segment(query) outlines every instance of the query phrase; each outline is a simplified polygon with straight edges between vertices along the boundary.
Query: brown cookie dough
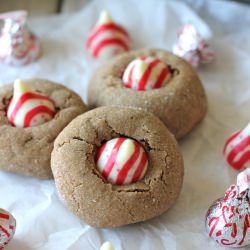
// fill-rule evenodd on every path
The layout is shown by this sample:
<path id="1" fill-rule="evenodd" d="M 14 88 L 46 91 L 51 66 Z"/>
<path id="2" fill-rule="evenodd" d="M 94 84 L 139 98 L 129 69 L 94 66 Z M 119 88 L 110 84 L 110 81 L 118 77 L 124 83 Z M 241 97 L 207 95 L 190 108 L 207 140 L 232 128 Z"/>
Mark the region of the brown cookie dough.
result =
<path id="1" fill-rule="evenodd" d="M 146 220 L 159 215 L 168 210 L 175 202 L 180 192 L 183 180 L 183 161 L 176 141 L 174 137 L 157 117 L 148 112 L 132 108 L 102 107 L 88 112 L 74 119 L 60 134 L 55 141 L 54 149 L 52 153 L 51 161 L 51 165 L 57 188 L 61 197 L 66 204 L 80 219 L 94 227 L 116 227 L 137 222 Z M 143 179 L 133 184 L 123 185 L 112 185 L 103 178 L 97 169 L 95 159 L 97 150 L 105 141 L 122 136 L 134 139 L 142 145 L 147 153 L 149 162 L 147 171 Z"/>
<path id="2" fill-rule="evenodd" d="M 41 125 L 27 128 L 19 128 L 11 126 L 6 115 L 6 111 L 13 94 L 13 83 L 0 88 L 0 169 L 28 176 L 33 176 L 41 178 L 51 178 L 53 177 L 50 166 L 50 159 L 54 141 L 57 136 L 68 123 L 77 116 L 87 110 L 85 105 L 79 96 L 72 91 L 62 85 L 57 84 L 50 81 L 39 79 L 32 79 L 25 81 L 32 91 L 36 91 L 50 97 L 54 101 L 57 113 L 52 120 Z"/>
<path id="3" fill-rule="evenodd" d="M 191 66 L 184 60 L 166 51 L 158 49 L 145 49 L 124 53 L 116 57 L 103 65 L 95 74 L 90 82 L 88 94 L 88 103 L 92 108 L 100 106 L 113 106 L 134 107 L 143 109 L 151 112 L 159 117 L 173 134 L 179 139 L 188 133 L 203 118 L 206 113 L 207 107 L 207 103 L 205 93 L 199 78 Z M 153 56 L 163 61 L 170 67 L 172 74 L 168 84 L 162 88 L 144 91 L 138 91 L 125 87 L 122 81 L 122 75 L 127 65 L 133 60 L 140 56 Z"/>

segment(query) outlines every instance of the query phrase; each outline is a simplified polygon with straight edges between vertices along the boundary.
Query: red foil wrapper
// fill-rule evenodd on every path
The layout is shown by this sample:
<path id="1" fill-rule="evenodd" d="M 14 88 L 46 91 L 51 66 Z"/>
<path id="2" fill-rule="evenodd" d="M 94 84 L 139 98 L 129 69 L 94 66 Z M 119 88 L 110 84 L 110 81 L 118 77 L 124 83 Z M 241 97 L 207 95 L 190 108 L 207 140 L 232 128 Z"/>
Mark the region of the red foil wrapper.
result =
<path id="1" fill-rule="evenodd" d="M 193 67 L 197 67 L 201 64 L 203 64 L 210 63 L 214 58 L 214 53 L 207 43 L 204 38 L 202 38 L 200 34 L 192 24 L 185 24 L 180 32 L 179 31 L 177 43 L 173 46 L 173 53 L 181 57 L 190 63 Z"/>
<path id="2" fill-rule="evenodd" d="M 237 185 L 231 185 L 226 192 L 224 197 L 216 200 L 210 207 L 206 215 L 206 220 L 205 224 L 209 237 L 213 238 L 216 242 L 220 244 L 225 246 L 236 247 L 242 247 L 250 244 L 250 204 L 249 193 L 250 173 L 250 169 L 246 169 L 246 170 L 238 175 L 237 181 Z"/>
<path id="3" fill-rule="evenodd" d="M 15 66 L 19 66 L 23 65 L 28 64 L 38 59 L 41 54 L 41 46 L 37 37 L 31 32 L 29 30 L 26 25 L 27 13 L 26 11 L 16 11 L 10 12 L 0 14 L 0 22 L 2 23 L 2 27 L 0 31 L 0 60 L 7 64 Z"/>
<path id="4" fill-rule="evenodd" d="M 14 217 L 8 212 L 3 209 L 0 208 L 0 250 L 2 250 L 9 242 L 13 237 L 15 232 L 16 226 L 16 221 Z"/>

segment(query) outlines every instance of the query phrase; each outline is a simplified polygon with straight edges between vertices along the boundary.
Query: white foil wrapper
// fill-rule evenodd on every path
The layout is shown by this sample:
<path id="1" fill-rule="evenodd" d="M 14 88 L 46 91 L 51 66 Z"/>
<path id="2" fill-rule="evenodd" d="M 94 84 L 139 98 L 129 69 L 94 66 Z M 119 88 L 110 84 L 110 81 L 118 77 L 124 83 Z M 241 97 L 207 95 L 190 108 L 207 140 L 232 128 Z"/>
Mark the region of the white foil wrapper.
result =
<path id="1" fill-rule="evenodd" d="M 2 23 L 2 27 L 0 31 L 0 60 L 7 64 L 15 66 L 19 66 L 23 65 L 28 64 L 38 59 L 41 54 L 41 46 L 37 37 L 33 33 L 29 31 L 26 25 L 27 13 L 26 11 L 16 11 L 10 12 L 0 14 L 0 22 Z"/>
<path id="2" fill-rule="evenodd" d="M 210 63 L 214 58 L 214 53 L 207 43 L 204 38 L 202 38 L 200 34 L 192 24 L 185 24 L 180 32 L 178 36 L 178 39 L 176 43 L 173 47 L 173 53 L 181 57 L 190 63 L 193 67 L 197 67 L 201 64 L 203 64 Z"/>

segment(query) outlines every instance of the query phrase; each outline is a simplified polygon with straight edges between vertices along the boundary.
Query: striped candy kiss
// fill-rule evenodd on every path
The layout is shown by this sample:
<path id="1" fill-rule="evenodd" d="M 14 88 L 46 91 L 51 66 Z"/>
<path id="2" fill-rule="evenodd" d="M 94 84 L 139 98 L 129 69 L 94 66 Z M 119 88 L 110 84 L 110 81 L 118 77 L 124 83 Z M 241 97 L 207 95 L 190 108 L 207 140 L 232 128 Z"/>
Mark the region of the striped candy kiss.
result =
<path id="1" fill-rule="evenodd" d="M 144 90 L 150 90 L 160 88 L 166 85 L 170 79 L 171 73 L 169 67 L 165 63 L 158 59 L 153 57 L 141 57 L 136 59 L 129 63 L 124 72 L 122 78 L 124 83 L 126 87 L 141 91 Z"/>
<path id="2" fill-rule="evenodd" d="M 246 128 L 235 133 L 226 141 L 224 148 L 224 154 L 229 165 L 230 165 L 237 170 L 240 170 L 247 167 L 250 167 L 250 123 L 249 123 Z"/>
<path id="3" fill-rule="evenodd" d="M 114 23 L 111 17 L 107 11 L 103 11 L 100 16 L 99 21 L 91 32 L 87 39 L 87 47 L 93 56 L 93 57 L 97 57 L 105 59 L 111 58 L 113 56 L 129 50 L 130 39 L 128 34 L 126 30 L 118 24 Z"/>
<path id="4" fill-rule="evenodd" d="M 50 120 L 54 117 L 55 113 L 55 108 L 53 102 L 49 97 L 36 93 L 31 92 L 28 88 L 24 81 L 20 80 L 16 80 L 14 83 L 14 92 L 13 97 L 9 105 L 7 112 L 7 116 L 10 122 L 13 126 L 20 127 L 30 127 L 39 125 L 44 123 Z"/>
<path id="5" fill-rule="evenodd" d="M 119 185 L 135 183 L 143 178 L 146 172 L 148 164 L 148 159 L 146 153 L 143 148 L 139 143 L 134 140 L 128 138 L 120 137 L 108 141 L 100 147 L 97 153 L 96 159 L 97 165 L 98 170 L 103 174 L 101 175 L 111 183 Z"/>
<path id="6" fill-rule="evenodd" d="M 13 237 L 15 232 L 16 226 L 16 221 L 14 217 L 11 214 L 4 210 L 0 208 L 0 249 L 3 249 L 9 242 Z"/>

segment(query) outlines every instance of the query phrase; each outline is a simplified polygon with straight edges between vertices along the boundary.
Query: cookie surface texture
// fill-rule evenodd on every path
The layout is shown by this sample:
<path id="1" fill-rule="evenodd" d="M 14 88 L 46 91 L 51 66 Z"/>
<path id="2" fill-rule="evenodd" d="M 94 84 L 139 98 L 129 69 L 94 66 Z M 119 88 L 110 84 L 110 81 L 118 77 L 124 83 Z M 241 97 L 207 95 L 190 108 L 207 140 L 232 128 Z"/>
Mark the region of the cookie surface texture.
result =
<path id="1" fill-rule="evenodd" d="M 174 137 L 157 117 L 148 112 L 132 108 L 100 107 L 77 117 L 61 132 L 55 142 L 54 149 L 52 153 L 51 164 L 57 188 L 60 196 L 68 208 L 82 220 L 89 225 L 96 227 L 115 227 L 147 220 L 161 214 L 169 209 L 175 202 L 180 192 L 183 180 L 183 161 L 176 141 Z M 130 138 L 137 141 L 144 149 L 148 158 L 148 165 L 147 170 L 143 178 L 132 184 L 120 185 L 112 184 L 101 175 L 96 166 L 96 157 L 98 149 L 106 142 L 112 139 L 122 137 Z"/>
<path id="2" fill-rule="evenodd" d="M 47 96 L 53 100 L 56 110 L 55 116 L 48 122 L 33 127 L 21 128 L 12 126 L 8 120 L 6 113 L 8 107 L 13 94 L 13 84 L 6 85 L 0 88 L 0 170 L 8 171 L 27 176 L 32 176 L 45 179 L 53 177 L 50 166 L 50 161 L 54 140 L 64 127 L 74 118 L 88 109 L 77 94 L 62 85 L 50 81 L 39 79 L 24 80 L 31 90 Z"/>
<path id="3" fill-rule="evenodd" d="M 112 59 L 99 68 L 90 81 L 88 93 L 88 103 L 91 108 L 102 106 L 135 107 L 151 112 L 160 118 L 172 133 L 179 139 L 188 133 L 202 120 L 206 113 L 207 109 L 207 102 L 205 92 L 200 80 L 193 68 L 184 60 L 166 51 L 157 49 L 143 49 L 124 53 Z M 138 91 L 130 88 L 127 88 L 123 82 L 123 75 L 126 68 L 132 61 L 140 57 L 153 57 L 158 59 L 165 63 L 171 69 L 171 76 L 167 84 L 160 88 L 142 91 Z"/>

